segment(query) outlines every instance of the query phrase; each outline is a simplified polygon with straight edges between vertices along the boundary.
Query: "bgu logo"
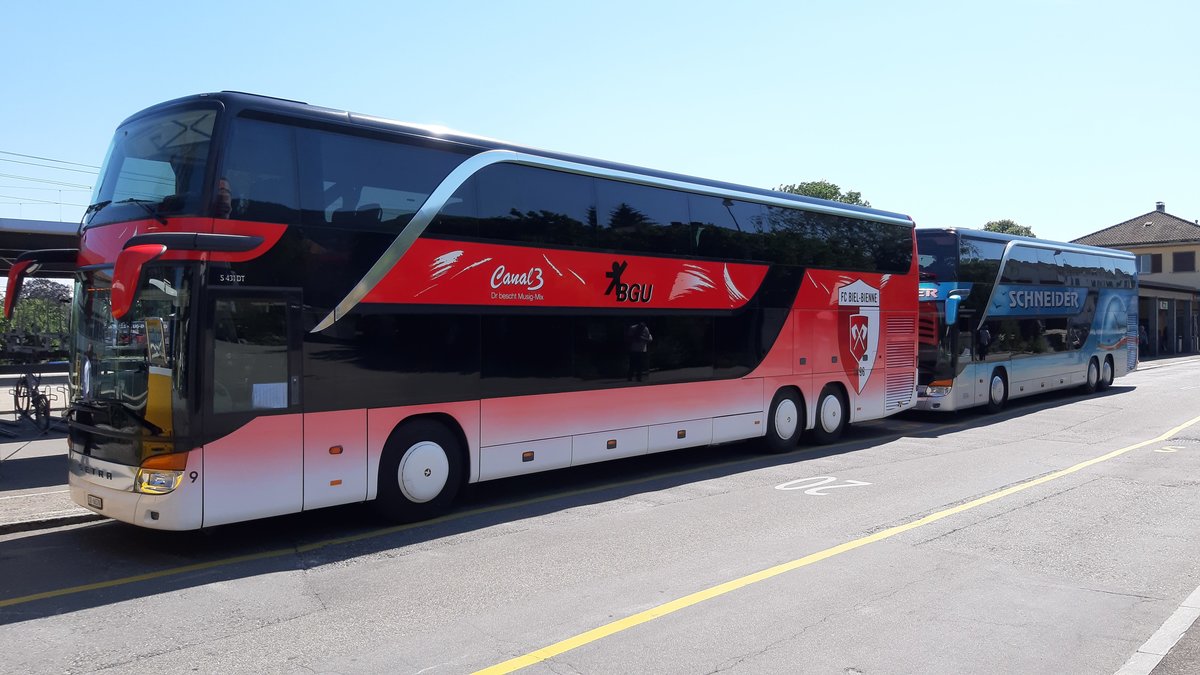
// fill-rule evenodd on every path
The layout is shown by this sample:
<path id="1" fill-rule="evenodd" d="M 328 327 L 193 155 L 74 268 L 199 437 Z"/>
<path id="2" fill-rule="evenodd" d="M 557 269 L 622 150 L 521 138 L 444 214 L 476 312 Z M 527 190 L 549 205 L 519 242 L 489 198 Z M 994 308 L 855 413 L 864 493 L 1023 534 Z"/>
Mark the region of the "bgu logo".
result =
<path id="1" fill-rule="evenodd" d="M 653 290 L 653 284 L 634 283 L 628 284 L 623 282 L 622 277 L 628 266 L 627 260 L 619 263 L 613 261 L 611 271 L 605 273 L 605 277 L 611 280 L 604 294 L 606 296 L 615 294 L 615 298 L 618 302 L 647 303 L 651 301 Z"/>

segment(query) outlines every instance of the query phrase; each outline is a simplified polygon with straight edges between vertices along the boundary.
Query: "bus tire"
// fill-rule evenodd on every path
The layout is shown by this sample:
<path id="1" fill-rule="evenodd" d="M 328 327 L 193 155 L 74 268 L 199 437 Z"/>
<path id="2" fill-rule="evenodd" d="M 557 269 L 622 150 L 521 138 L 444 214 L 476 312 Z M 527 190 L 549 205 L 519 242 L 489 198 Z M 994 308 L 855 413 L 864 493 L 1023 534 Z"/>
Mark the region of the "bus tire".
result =
<path id="1" fill-rule="evenodd" d="M 819 444 L 829 444 L 840 438 L 846 427 L 848 413 L 846 399 L 839 386 L 832 384 L 827 384 L 821 391 L 818 397 L 816 405 L 816 418 L 812 436 L 814 441 Z"/>
<path id="2" fill-rule="evenodd" d="M 768 411 L 767 427 L 762 445 L 767 452 L 776 454 L 791 451 L 796 447 L 804 431 L 806 420 L 804 403 L 794 388 L 782 388 L 775 394 Z"/>
<path id="3" fill-rule="evenodd" d="M 1005 372 L 1001 369 L 994 369 L 989 380 L 987 411 L 993 413 L 1000 411 L 1005 406 L 1008 396 L 1008 384 Z"/>
<path id="4" fill-rule="evenodd" d="M 1114 380 L 1114 369 L 1111 355 L 1105 356 L 1101 370 L 1098 386 L 1099 390 L 1106 390 L 1111 386 Z"/>
<path id="5" fill-rule="evenodd" d="M 1101 376 L 1098 360 L 1093 356 L 1089 361 L 1085 381 L 1083 388 L 1084 392 L 1088 394 L 1094 393 L 1098 388 Z"/>
<path id="6" fill-rule="evenodd" d="M 375 507 L 384 517 L 396 522 L 412 522 L 430 519 L 447 512 L 454 501 L 463 481 L 464 465 L 461 440 L 443 424 L 429 419 L 419 419 L 403 423 L 394 430 L 385 445 L 380 461 Z"/>

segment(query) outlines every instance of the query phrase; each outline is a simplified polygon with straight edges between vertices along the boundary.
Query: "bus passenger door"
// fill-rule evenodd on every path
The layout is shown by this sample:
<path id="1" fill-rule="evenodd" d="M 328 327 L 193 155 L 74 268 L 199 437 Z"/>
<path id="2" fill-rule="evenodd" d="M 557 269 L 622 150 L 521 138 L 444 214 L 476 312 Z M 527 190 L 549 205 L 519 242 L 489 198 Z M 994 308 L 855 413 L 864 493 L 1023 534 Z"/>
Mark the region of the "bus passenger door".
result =
<path id="1" fill-rule="evenodd" d="M 220 289 L 210 292 L 202 344 L 204 419 L 203 471 L 204 501 L 203 527 L 301 511 L 303 498 L 303 423 L 301 411 L 301 297 L 299 291 L 248 289 Z"/>

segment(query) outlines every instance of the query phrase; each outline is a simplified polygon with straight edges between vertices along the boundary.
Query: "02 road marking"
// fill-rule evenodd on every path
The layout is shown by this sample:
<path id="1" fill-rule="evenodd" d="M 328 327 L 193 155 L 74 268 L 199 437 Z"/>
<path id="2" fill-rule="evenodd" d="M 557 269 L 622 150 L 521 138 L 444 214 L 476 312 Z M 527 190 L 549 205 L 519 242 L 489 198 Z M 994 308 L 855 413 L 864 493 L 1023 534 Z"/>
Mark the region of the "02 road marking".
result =
<path id="1" fill-rule="evenodd" d="M 839 479 L 831 476 L 816 476 L 787 482 L 776 486 L 776 490 L 784 491 L 803 490 L 804 495 L 825 496 L 829 494 L 826 490 L 841 488 L 871 485 L 873 483 L 847 479 L 842 484 L 828 485 L 835 482 Z"/>
<path id="2" fill-rule="evenodd" d="M 1154 438 L 1122 448 L 1058 471 L 998 491 L 957 506 L 848 542 L 705 589 L 585 632 L 529 653 L 478 671 L 473 675 L 491 675 L 512 672 L 557 656 L 601 639 L 731 592 L 794 570 L 918 528 L 1077 472 L 1140 448 L 1165 441 L 1199 422 L 1198 416 Z"/>

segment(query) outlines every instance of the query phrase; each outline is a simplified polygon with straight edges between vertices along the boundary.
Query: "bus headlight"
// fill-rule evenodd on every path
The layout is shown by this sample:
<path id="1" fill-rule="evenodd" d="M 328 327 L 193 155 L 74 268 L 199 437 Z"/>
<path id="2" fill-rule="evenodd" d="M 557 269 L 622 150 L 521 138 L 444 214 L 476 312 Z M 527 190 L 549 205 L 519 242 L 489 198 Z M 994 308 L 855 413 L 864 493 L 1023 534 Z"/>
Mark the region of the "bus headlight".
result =
<path id="1" fill-rule="evenodd" d="M 147 494 L 168 494 L 177 488 L 182 480 L 183 471 L 160 470 L 139 468 L 136 478 L 136 491 Z"/>
<path id="2" fill-rule="evenodd" d="M 170 493 L 180 486 L 187 463 L 187 453 L 170 453 L 151 456 L 143 461 L 137 472 L 135 480 L 135 490 L 140 493 L 158 495 Z"/>
<path id="3" fill-rule="evenodd" d="M 932 397 L 943 397 L 950 394 L 953 382 L 952 380 L 938 380 L 930 383 L 925 389 L 925 395 Z"/>

